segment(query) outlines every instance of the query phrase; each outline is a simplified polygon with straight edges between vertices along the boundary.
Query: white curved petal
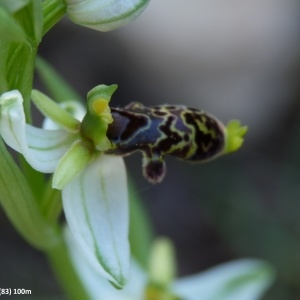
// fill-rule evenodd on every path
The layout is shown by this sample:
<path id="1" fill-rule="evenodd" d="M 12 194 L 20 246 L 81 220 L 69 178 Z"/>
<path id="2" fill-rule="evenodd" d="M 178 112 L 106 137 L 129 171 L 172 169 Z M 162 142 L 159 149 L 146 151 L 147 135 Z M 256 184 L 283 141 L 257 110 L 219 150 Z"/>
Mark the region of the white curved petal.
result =
<path id="1" fill-rule="evenodd" d="M 126 173 L 124 163 L 122 158 L 113 156 L 99 155 L 97 158 L 93 159 L 85 169 L 69 184 L 64 188 L 62 194 L 64 211 L 71 232 L 76 242 L 91 265 L 95 267 L 102 276 L 123 288 L 127 280 L 129 270 L 128 215 L 128 201 Z"/>
<path id="2" fill-rule="evenodd" d="M 26 137 L 28 145 L 24 145 L 22 152 L 26 159 L 32 166 L 32 167 L 41 172 L 48 173 L 53 173 L 63 155 L 68 151 L 77 138 L 77 136 L 71 133 L 69 133 L 63 130 L 45 130 L 26 125 Z"/>
<path id="3" fill-rule="evenodd" d="M 220 265 L 202 273 L 186 277 L 175 281 L 173 285 L 173 290 L 177 295 L 189 300 L 198 300 L 201 295 L 201 300 L 253 300 L 257 300 L 261 298 L 263 294 L 273 281 L 274 277 L 274 272 L 270 265 L 262 261 L 254 259 L 242 259 Z"/>
<path id="4" fill-rule="evenodd" d="M 25 116 L 23 108 L 23 99 L 21 94 L 17 91 L 13 91 L 2 94 L 0 98 L 0 106 L 1 110 L 0 119 L 0 133 L 5 142 L 13 149 L 23 154 L 30 165 L 35 169 L 41 172 L 48 173 L 53 172 L 60 159 L 77 137 L 75 134 L 68 133 L 62 130 L 58 130 L 48 131 L 34 127 L 25 123 Z"/>

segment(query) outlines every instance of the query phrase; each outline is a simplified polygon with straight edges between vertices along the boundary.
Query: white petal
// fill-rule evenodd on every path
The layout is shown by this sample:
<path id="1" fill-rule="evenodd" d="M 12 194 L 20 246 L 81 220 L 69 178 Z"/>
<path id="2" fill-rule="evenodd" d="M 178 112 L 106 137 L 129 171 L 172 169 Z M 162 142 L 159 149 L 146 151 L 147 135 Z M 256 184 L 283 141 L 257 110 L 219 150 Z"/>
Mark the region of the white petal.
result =
<path id="1" fill-rule="evenodd" d="M 174 282 L 173 291 L 180 296 L 187 300 L 198 300 L 201 295 L 201 300 L 258 300 L 270 285 L 274 278 L 274 272 L 270 265 L 262 261 L 253 259 L 243 259 L 221 265 L 199 274 L 180 279 Z"/>
<path id="2" fill-rule="evenodd" d="M 93 159 L 85 169 L 69 184 L 63 190 L 63 205 L 66 218 L 71 232 L 76 242 L 86 257 L 90 264 L 94 266 L 102 276 L 121 287 L 125 285 L 129 270 L 128 215 L 128 197 L 126 173 L 124 163 L 122 158 L 112 156 L 100 155 L 95 159 Z"/>
<path id="3" fill-rule="evenodd" d="M 128 283 L 124 289 L 120 291 L 112 286 L 104 277 L 100 276 L 95 270 L 87 261 L 85 257 L 79 250 L 69 230 L 65 227 L 65 237 L 67 244 L 73 263 L 78 274 L 82 282 L 89 294 L 91 299 L 123 300 L 139 300 L 143 298 L 142 297 L 147 278 L 145 273 L 138 264 L 134 261 L 131 262 L 130 273 L 130 278 Z"/>
<path id="4" fill-rule="evenodd" d="M 21 151 L 25 157 L 32 167 L 41 172 L 48 173 L 52 173 L 55 169 L 59 162 L 62 157 L 77 139 L 76 135 L 69 133 L 63 130 L 45 130 L 26 125 L 26 138 L 28 145 L 24 144 Z"/>
<path id="5" fill-rule="evenodd" d="M 57 130 L 49 131 L 37 128 L 34 127 L 25 123 L 25 116 L 23 108 L 23 99 L 21 94 L 17 91 L 12 91 L 1 95 L 0 100 L 1 113 L 0 118 L 0 132 L 2 137 L 6 143 L 15 150 L 23 154 L 30 165 L 35 169 L 41 172 L 48 173 L 53 172 L 60 159 L 77 137 L 75 134 L 68 133 L 62 130 Z"/>

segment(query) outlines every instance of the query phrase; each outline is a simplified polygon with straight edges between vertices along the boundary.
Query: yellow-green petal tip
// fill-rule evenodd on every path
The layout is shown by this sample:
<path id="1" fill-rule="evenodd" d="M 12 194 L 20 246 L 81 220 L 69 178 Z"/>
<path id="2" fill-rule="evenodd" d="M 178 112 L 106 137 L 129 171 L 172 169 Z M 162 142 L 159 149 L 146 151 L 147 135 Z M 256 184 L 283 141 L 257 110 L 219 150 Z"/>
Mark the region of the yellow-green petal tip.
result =
<path id="1" fill-rule="evenodd" d="M 242 126 L 239 120 L 230 120 L 226 127 L 226 136 L 225 149 L 225 153 L 228 153 L 233 152 L 239 149 L 242 145 L 244 141 L 244 137 L 247 131 L 248 131 L 248 127 L 246 126 Z"/>

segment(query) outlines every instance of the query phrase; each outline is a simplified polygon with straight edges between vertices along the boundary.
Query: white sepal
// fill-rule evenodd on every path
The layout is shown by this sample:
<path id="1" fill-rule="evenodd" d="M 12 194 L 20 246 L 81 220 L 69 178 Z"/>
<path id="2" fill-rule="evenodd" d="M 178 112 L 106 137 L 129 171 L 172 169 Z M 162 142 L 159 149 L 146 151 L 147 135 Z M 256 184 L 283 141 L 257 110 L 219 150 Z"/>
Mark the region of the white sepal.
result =
<path id="1" fill-rule="evenodd" d="M 122 157 L 117 157 L 100 155 L 91 161 L 87 167 L 69 184 L 62 190 L 64 212 L 71 232 L 75 241 L 91 265 L 94 266 L 101 275 L 118 286 L 123 287 L 126 283 L 128 277 L 129 267 L 129 257 L 128 226 L 129 222 L 128 217 L 128 197 L 126 173 L 124 163 Z"/>
<path id="2" fill-rule="evenodd" d="M 137 18 L 147 6 L 150 0 L 66 0 L 67 6 L 67 12 L 70 18 L 73 22 L 83 26 L 98 30 L 103 32 L 110 31 L 125 25 L 130 22 Z"/>
<path id="3" fill-rule="evenodd" d="M 274 277 L 274 272 L 270 265 L 262 261 L 254 259 L 241 259 L 218 266 L 201 273 L 176 280 L 173 284 L 172 290 L 179 296 L 181 296 L 185 299 L 194 300 L 198 300 L 200 295 L 202 300 L 222 299 L 223 300 L 257 300 L 261 298 L 263 294 L 273 281 Z"/>
<path id="4" fill-rule="evenodd" d="M 147 277 L 145 271 L 133 260 L 130 265 L 130 277 L 128 283 L 122 291 L 115 289 L 106 279 L 99 275 L 93 266 L 89 264 L 85 257 L 77 246 L 72 235 L 71 235 L 70 231 L 67 226 L 64 231 L 65 240 L 68 247 L 71 259 L 79 277 L 80 277 L 83 284 L 89 294 L 91 299 L 126 300 L 139 300 L 143 298 L 144 288 L 147 281 Z"/>
<path id="5" fill-rule="evenodd" d="M 54 171 L 60 159 L 73 143 L 76 140 L 77 136 L 62 130 L 56 130 L 50 131 L 37 128 L 30 125 L 26 124 L 23 106 L 23 98 L 19 91 L 14 90 L 9 92 L 2 94 L 0 98 L 0 133 L 5 142 L 13 149 L 23 154 L 30 165 L 37 170 L 44 173 L 50 173 Z"/>

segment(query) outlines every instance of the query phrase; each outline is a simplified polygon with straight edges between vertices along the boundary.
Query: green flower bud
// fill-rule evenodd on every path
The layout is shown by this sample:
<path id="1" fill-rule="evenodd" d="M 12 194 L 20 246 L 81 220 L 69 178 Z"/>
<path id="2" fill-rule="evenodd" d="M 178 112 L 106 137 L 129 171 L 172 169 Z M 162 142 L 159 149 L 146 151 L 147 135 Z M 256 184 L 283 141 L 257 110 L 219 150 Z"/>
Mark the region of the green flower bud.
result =
<path id="1" fill-rule="evenodd" d="M 149 267 L 149 271 L 150 283 L 159 286 L 165 290 L 173 280 L 175 278 L 176 268 L 174 248 L 172 243 L 169 239 L 165 238 L 156 239 L 153 245 L 150 258 Z"/>

